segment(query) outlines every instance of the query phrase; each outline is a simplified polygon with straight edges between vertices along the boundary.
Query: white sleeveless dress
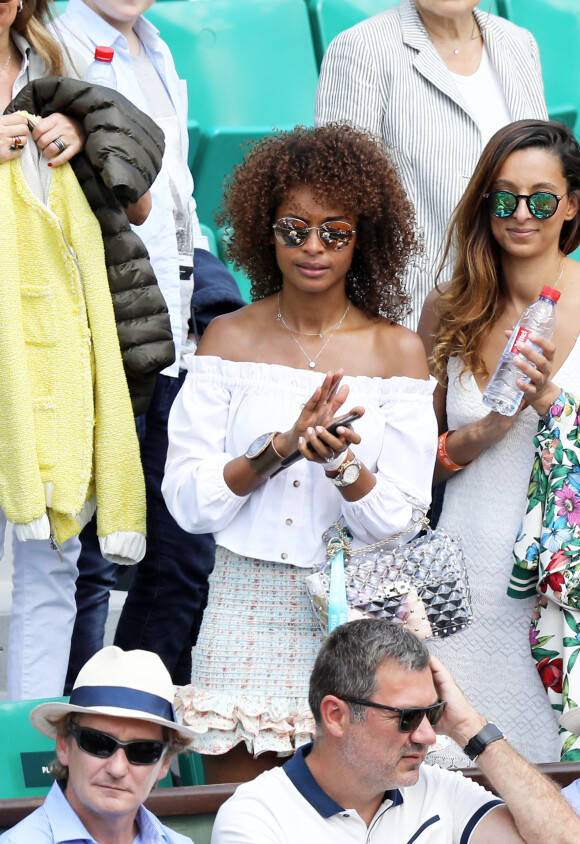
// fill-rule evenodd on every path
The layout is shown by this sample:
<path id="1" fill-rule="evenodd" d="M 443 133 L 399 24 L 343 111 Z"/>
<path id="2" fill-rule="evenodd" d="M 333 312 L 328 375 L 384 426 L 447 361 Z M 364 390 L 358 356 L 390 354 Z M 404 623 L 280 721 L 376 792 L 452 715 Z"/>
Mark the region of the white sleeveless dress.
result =
<path id="1" fill-rule="evenodd" d="M 521 754 L 534 763 L 559 761 L 558 724 L 530 653 L 529 628 L 534 599 L 517 600 L 508 597 L 506 592 L 513 563 L 512 550 L 522 520 L 534 454 L 533 438 L 538 427 L 538 416 L 532 408 L 526 408 L 502 441 L 486 450 L 471 464 L 448 480 L 439 525 L 461 539 L 471 586 L 474 621 L 467 629 L 442 640 L 431 640 L 429 646 L 444 662 L 469 700 L 483 715 L 501 728 L 510 742 Z M 461 360 L 452 357 L 448 363 L 447 417 L 449 430 L 455 430 L 486 415 L 481 393 L 471 373 L 466 372 L 460 382 Z M 575 345 L 560 369 L 553 377 L 556 384 L 569 392 L 580 394 L 580 342 L 577 338 Z M 452 741 L 448 747 L 429 754 L 427 761 L 446 766 L 467 766 L 473 764 Z"/>

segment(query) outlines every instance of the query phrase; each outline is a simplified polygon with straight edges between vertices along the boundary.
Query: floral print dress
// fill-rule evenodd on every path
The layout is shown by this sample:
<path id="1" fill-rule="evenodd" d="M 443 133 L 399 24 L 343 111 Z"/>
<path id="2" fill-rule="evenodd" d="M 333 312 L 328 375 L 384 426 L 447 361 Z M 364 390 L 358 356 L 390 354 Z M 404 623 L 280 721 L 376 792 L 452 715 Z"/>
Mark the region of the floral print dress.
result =
<path id="1" fill-rule="evenodd" d="M 563 391 L 540 424 L 535 438 L 536 454 L 529 485 L 526 511 L 514 548 L 515 562 L 508 592 L 511 597 L 524 598 L 539 592 L 530 627 L 531 652 L 553 708 L 559 715 L 580 704 L 580 540 L 580 399 Z M 561 761 L 580 760 L 580 738 L 560 727 Z"/>

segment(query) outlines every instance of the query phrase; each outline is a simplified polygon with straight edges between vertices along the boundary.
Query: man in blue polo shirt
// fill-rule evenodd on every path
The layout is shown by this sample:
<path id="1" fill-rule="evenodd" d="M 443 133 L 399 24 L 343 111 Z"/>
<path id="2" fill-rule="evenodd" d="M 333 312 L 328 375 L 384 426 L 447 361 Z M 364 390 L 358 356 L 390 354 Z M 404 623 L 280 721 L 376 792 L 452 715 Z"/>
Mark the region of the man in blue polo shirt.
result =
<path id="1" fill-rule="evenodd" d="M 512 748 L 496 726 L 486 721 L 467 701 L 448 672 L 413 633 L 382 620 L 364 619 L 337 627 L 322 645 L 311 674 L 309 702 L 318 728 L 314 743 L 300 748 L 290 761 L 239 787 L 218 813 L 211 844 L 402 844 L 511 844 L 517 842 L 531 844 L 576 844 L 580 839 L 580 821 L 555 786 Z M 434 729 L 455 739 L 478 764 L 501 799 L 461 774 L 422 764 L 436 737 Z"/>
<path id="2" fill-rule="evenodd" d="M 169 674 L 157 654 L 139 650 L 125 652 L 115 646 L 100 650 L 81 670 L 68 703 L 56 702 L 41 704 L 31 711 L 30 720 L 41 733 L 56 738 L 57 759 L 51 768 L 56 780 L 43 805 L 0 838 L 2 844 L 163 844 L 193 844 L 190 839 L 166 827 L 142 804 L 157 781 L 167 774 L 172 754 L 181 751 L 189 742 L 193 732 L 176 722 L 173 706 L 173 685 Z"/>

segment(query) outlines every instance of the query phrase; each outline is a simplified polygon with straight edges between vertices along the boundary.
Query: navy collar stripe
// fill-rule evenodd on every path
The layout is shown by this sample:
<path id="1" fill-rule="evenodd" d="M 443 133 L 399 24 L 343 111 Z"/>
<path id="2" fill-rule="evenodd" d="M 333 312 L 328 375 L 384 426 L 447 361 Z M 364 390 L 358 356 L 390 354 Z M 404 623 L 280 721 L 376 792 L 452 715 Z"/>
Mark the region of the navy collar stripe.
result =
<path id="1" fill-rule="evenodd" d="M 479 808 L 474 814 L 466 825 L 464 829 L 460 840 L 460 844 L 468 844 L 472 833 L 477 824 L 486 813 L 496 806 L 504 804 L 502 800 L 496 799 L 497 800 L 492 800 Z"/>
<path id="2" fill-rule="evenodd" d="M 73 689 L 70 698 L 70 705 L 87 707 L 104 706 L 136 710 L 177 723 L 173 706 L 166 698 L 149 693 L 124 687 L 108 686 L 84 686 Z"/>
<path id="3" fill-rule="evenodd" d="M 316 781 L 306 763 L 305 758 L 312 750 L 313 742 L 299 748 L 291 759 L 283 766 L 283 770 L 297 790 L 313 807 L 323 818 L 329 818 L 338 813 L 346 812 L 344 808 L 327 795 Z M 394 807 L 403 802 L 403 797 L 399 789 L 387 790 L 382 800 L 390 799 Z"/>

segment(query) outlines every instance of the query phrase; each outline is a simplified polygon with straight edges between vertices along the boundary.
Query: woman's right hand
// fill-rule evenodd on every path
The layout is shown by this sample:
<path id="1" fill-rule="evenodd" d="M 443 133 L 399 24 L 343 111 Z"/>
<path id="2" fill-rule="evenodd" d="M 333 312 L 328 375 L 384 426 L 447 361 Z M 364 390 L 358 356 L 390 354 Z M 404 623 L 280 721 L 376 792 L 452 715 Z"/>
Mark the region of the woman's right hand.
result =
<path id="1" fill-rule="evenodd" d="M 516 421 L 520 413 L 526 405 L 523 399 L 518 409 L 512 416 L 507 416 L 495 411 L 491 411 L 484 417 L 475 424 L 481 450 L 494 445 L 501 441 L 506 435 Z"/>
<path id="2" fill-rule="evenodd" d="M 29 134 L 29 128 L 26 118 L 22 115 L 18 113 L 10 113 L 12 114 L 0 115 L 0 164 L 21 157 L 23 149 L 27 142 L 27 137 Z M 18 149 L 11 149 L 12 146 L 18 146 Z"/>
<path id="3" fill-rule="evenodd" d="M 467 425 L 449 434 L 446 443 L 446 449 L 450 458 L 459 465 L 464 466 L 476 459 L 483 450 L 496 444 L 504 438 L 526 406 L 531 405 L 540 416 L 544 416 L 561 391 L 550 379 L 555 352 L 555 345 L 551 340 L 532 334 L 529 342 L 517 347 L 521 355 L 515 359 L 515 364 L 522 374 L 530 378 L 529 384 L 518 378 L 518 386 L 524 391 L 524 396 L 516 413 L 508 417 L 493 410 L 478 421 Z M 453 475 L 453 471 L 444 467 L 438 459 L 434 475 L 434 482 L 439 483 Z M 507 338 L 511 337 L 511 332 L 507 329 L 505 333 Z"/>
<path id="4" fill-rule="evenodd" d="M 281 457 L 287 457 L 298 448 L 299 439 L 304 437 L 307 429 L 311 428 L 315 430 L 317 426 L 327 427 L 348 396 L 348 386 L 340 384 L 344 372 L 340 370 L 335 373 L 328 372 L 321 386 L 316 389 L 310 398 L 304 405 L 298 418 L 290 430 L 275 437 L 273 444 L 276 451 Z M 224 468 L 224 478 L 230 489 L 237 495 L 243 496 L 249 494 L 263 484 L 265 480 L 253 471 L 250 461 L 243 455 L 229 461 Z M 309 458 L 324 462 L 324 458 L 316 454 L 308 454 Z M 341 444 L 345 442 L 344 448 L 348 447 L 345 435 L 340 433 Z M 329 446 L 328 451 L 329 456 L 331 451 Z"/>
<path id="5" fill-rule="evenodd" d="M 340 383 L 344 373 L 342 369 L 334 373 L 328 372 L 321 386 L 317 387 L 310 399 L 305 403 L 298 418 L 290 430 L 277 436 L 274 444 L 277 452 L 285 457 L 298 449 L 299 440 L 305 437 L 308 429 L 314 429 L 318 426 L 326 428 L 333 419 L 346 400 L 349 390 L 348 386 Z"/>
<path id="6" fill-rule="evenodd" d="M 473 461 L 486 449 L 498 443 L 503 439 L 514 424 L 525 405 L 523 400 L 517 412 L 511 416 L 506 416 L 495 411 L 491 411 L 483 417 L 456 430 L 449 431 L 445 443 L 445 449 L 449 458 L 459 466 L 464 467 Z M 456 471 L 446 468 L 438 457 L 435 464 L 434 484 L 440 483 L 452 477 Z"/>

